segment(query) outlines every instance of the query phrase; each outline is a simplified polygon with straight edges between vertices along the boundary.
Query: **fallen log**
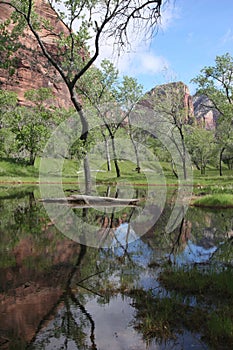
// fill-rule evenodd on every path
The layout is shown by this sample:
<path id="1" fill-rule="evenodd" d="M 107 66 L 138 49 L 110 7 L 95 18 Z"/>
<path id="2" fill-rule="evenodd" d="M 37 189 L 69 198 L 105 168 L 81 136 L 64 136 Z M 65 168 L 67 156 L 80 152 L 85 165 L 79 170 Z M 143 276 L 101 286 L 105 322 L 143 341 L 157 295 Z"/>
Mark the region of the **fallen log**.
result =
<path id="1" fill-rule="evenodd" d="M 137 205 L 140 200 L 141 199 L 130 199 L 120 198 L 104 197 L 98 196 L 76 195 L 70 195 L 72 196 L 61 198 L 49 198 L 43 199 L 40 201 L 47 203 L 57 203 L 75 205 L 96 206 L 114 206 L 133 205 Z"/>

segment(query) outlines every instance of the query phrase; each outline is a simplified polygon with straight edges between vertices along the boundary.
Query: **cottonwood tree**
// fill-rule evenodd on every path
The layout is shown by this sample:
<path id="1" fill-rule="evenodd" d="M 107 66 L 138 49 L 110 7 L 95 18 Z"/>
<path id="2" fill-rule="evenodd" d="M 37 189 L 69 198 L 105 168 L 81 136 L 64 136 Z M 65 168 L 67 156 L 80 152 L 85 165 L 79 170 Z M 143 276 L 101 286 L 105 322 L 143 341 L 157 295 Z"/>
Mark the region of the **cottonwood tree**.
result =
<path id="1" fill-rule="evenodd" d="M 0 90 L 0 155 L 2 156 L 6 156 L 8 157 L 14 150 L 14 135 L 12 135 L 11 131 L 7 127 L 8 123 L 8 119 L 12 117 L 12 113 L 16 107 L 17 103 L 17 94 L 13 92 L 10 91 Z"/>
<path id="2" fill-rule="evenodd" d="M 86 72 L 85 76 L 81 77 L 78 85 L 77 86 L 77 92 L 82 98 L 85 104 L 91 113 L 92 115 L 92 119 L 96 117 L 96 119 L 100 121 L 96 124 L 99 124 L 101 134 L 104 140 L 106 158 L 107 162 L 107 167 L 108 171 L 111 171 L 111 160 L 109 142 L 110 135 L 114 136 L 110 124 L 112 124 L 117 120 L 115 118 L 111 120 L 109 112 L 116 102 L 113 91 L 118 80 L 118 76 L 119 72 L 111 62 L 107 60 L 102 60 L 99 70 L 97 67 L 92 67 Z M 115 164 L 116 171 L 119 175 L 119 169 L 118 164 L 116 159 Z M 114 138 L 113 139 L 113 149 L 115 149 Z"/>
<path id="3" fill-rule="evenodd" d="M 11 114 L 7 120 L 7 124 L 9 128 L 15 136 L 17 147 L 19 152 L 25 152 L 29 154 L 29 164 L 34 166 L 35 158 L 42 150 L 51 133 L 51 129 L 49 123 L 52 116 L 52 111 L 45 108 L 44 103 L 48 99 L 52 100 L 53 96 L 51 89 L 47 88 L 41 88 L 37 90 L 28 90 L 25 94 L 25 98 L 33 104 L 31 107 L 17 106 L 11 113 Z"/>
<path id="4" fill-rule="evenodd" d="M 122 83 L 119 87 L 119 100 L 121 104 L 123 109 L 127 114 L 127 123 L 129 135 L 133 146 L 136 158 L 136 169 L 139 174 L 141 170 L 139 152 L 137 139 L 139 138 L 141 143 L 142 139 L 142 134 L 139 129 L 135 127 L 132 123 L 131 116 L 137 104 L 142 97 L 143 93 L 143 86 L 139 84 L 135 78 L 131 77 L 125 76 Z"/>
<path id="5" fill-rule="evenodd" d="M 137 162 L 138 169 L 140 169 L 137 145 L 133 138 L 132 127 L 130 120 L 130 115 L 139 99 L 142 95 L 142 87 L 135 78 L 124 76 L 120 80 L 118 71 L 111 62 L 107 60 L 103 60 L 100 69 L 94 68 L 89 69 L 88 73 L 82 78 L 78 87 L 77 87 L 79 95 L 83 96 L 96 111 L 97 116 L 100 120 L 101 128 L 101 132 L 104 139 L 108 170 L 111 170 L 110 154 L 108 141 L 111 140 L 113 159 L 117 176 L 120 177 L 120 170 L 117 159 L 117 153 L 115 141 L 115 136 L 120 127 L 127 127 L 129 131 L 130 137 L 133 144 Z"/>
<path id="6" fill-rule="evenodd" d="M 206 95 L 211 102 L 212 108 L 216 109 L 219 113 L 216 129 L 216 142 L 219 147 L 219 172 L 222 177 L 222 162 L 224 151 L 230 147 L 233 143 L 233 69 L 233 57 L 228 53 L 221 56 L 216 56 L 215 65 L 204 67 L 199 75 L 191 81 L 197 84 L 198 89 L 197 93 L 199 94 Z"/>
<path id="7" fill-rule="evenodd" d="M 17 104 L 17 94 L 14 92 L 10 91 L 0 90 L 0 127 L 1 129 L 4 125 L 4 116 L 11 112 L 16 106 Z"/>
<path id="8" fill-rule="evenodd" d="M 100 49 L 100 43 L 107 37 L 112 37 L 115 45 L 120 49 L 127 47 L 134 40 L 133 34 L 139 34 L 144 33 L 144 36 L 151 36 L 156 32 L 158 21 L 160 17 L 160 11 L 162 0 L 147 1 L 137 0 L 118 1 L 113 0 L 99 1 L 76 0 L 74 1 L 48 0 L 49 6 L 56 11 L 57 19 L 64 24 L 64 31 L 57 32 L 39 10 L 33 0 L 13 0 L 9 1 L 0 1 L 0 5 L 9 6 L 13 9 L 12 20 L 25 26 L 34 36 L 43 54 L 59 74 L 69 90 L 70 98 L 82 122 L 82 133 L 80 138 L 84 143 L 87 141 L 89 128 L 88 121 L 83 111 L 82 104 L 78 98 L 75 88 L 80 79 L 96 60 L 99 55 Z M 90 170 L 88 164 L 87 154 L 84 158 L 84 166 L 86 185 L 86 192 L 89 193 L 91 188 Z M 87 44 L 90 38 L 94 43 L 94 49 L 91 51 Z M 52 45 L 46 39 L 49 34 L 52 38 Z"/>
<path id="9" fill-rule="evenodd" d="M 205 171 L 207 164 L 214 160 L 214 155 L 216 158 L 216 147 L 214 133 L 212 130 L 207 130 L 199 126 L 191 127 L 187 130 L 186 138 L 186 143 L 189 153 L 194 164 L 196 165 L 197 169 L 201 171 L 201 174 L 205 174 Z"/>
<path id="10" fill-rule="evenodd" d="M 171 83 L 156 87 L 149 95 L 146 95 L 153 111 L 153 119 L 152 121 L 156 136 L 160 136 L 160 138 L 166 137 L 167 141 L 173 146 L 176 151 L 174 154 L 179 154 L 179 158 L 176 163 L 180 164 L 185 181 L 188 177 L 187 170 L 188 172 L 187 165 L 188 154 L 185 142 L 185 131 L 186 125 L 194 123 L 193 115 L 190 112 L 189 107 L 185 105 L 185 90 L 186 88 L 183 83 Z M 174 164 L 174 160 L 171 156 L 171 163 L 174 175 L 178 178 Z"/>

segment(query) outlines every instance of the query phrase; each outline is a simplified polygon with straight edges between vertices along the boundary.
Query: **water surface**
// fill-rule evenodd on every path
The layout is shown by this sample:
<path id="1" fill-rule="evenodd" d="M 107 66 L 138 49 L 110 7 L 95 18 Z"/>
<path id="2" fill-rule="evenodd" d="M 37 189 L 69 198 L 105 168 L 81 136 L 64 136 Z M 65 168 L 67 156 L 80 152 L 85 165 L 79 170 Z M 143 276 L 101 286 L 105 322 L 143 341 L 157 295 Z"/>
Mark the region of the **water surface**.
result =
<path id="1" fill-rule="evenodd" d="M 188 265 L 198 263 L 207 263 L 212 260 L 232 232 L 232 212 L 228 210 L 216 211 L 190 208 L 178 228 L 172 234 L 165 234 L 164 227 L 171 211 L 171 204 L 167 203 L 155 225 L 144 235 L 125 247 L 120 244 L 109 249 L 83 246 L 60 232 L 48 216 L 41 202 L 37 201 L 39 190 L 26 187 L 22 190 L 2 189 L 0 203 L 1 216 L 0 231 L 0 348 L 5 349 L 110 349 L 115 350 L 122 349 L 210 349 L 203 339 L 201 335 L 184 328 L 173 332 L 175 336 L 170 338 L 162 337 L 147 338 L 145 333 L 139 328 L 141 313 L 132 291 L 139 291 L 142 304 L 146 302 L 146 296 L 166 296 L 170 294 L 158 283 L 158 276 L 166 264 Z M 85 220 L 97 220 L 99 214 L 85 208 Z M 119 207 L 113 214 L 119 218 L 124 213 L 131 213 L 131 209 L 119 211 Z M 84 209 L 76 209 L 76 215 L 83 217 Z M 105 214 L 111 216 L 113 212 L 109 211 Z M 137 236 L 137 225 L 133 231 Z"/>

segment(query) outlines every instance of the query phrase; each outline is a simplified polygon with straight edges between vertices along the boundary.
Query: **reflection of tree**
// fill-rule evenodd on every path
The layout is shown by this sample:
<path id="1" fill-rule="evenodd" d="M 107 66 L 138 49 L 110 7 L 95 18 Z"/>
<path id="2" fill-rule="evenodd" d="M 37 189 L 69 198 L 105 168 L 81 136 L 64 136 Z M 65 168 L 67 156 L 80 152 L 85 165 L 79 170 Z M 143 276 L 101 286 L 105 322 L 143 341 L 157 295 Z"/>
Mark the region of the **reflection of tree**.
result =
<path id="1" fill-rule="evenodd" d="M 178 234 L 175 238 L 175 240 L 173 243 L 171 251 L 169 256 L 169 260 L 171 259 L 171 255 L 175 255 L 174 256 L 185 248 L 191 236 L 191 233 L 192 223 L 183 218 L 180 225 Z"/>
<path id="2" fill-rule="evenodd" d="M 54 320 L 54 326 L 56 327 L 56 320 L 61 325 L 56 329 L 51 329 L 53 335 L 56 334 L 56 338 L 60 337 L 64 338 L 64 346 L 67 350 L 69 341 L 73 341 L 76 345 L 78 349 L 85 348 L 96 349 L 95 338 L 95 324 L 90 313 L 88 313 L 83 304 L 79 301 L 71 287 L 74 278 L 79 270 L 86 253 L 86 246 L 81 246 L 80 253 L 75 264 L 69 273 L 64 291 L 53 307 L 44 317 L 41 321 L 32 340 L 28 346 L 36 349 L 41 348 L 46 344 L 51 336 L 50 331 L 46 332 L 45 339 L 37 340 L 38 335 L 41 333 L 46 326 L 48 320 Z M 88 322 L 90 325 L 90 335 L 91 345 L 89 348 L 85 341 L 87 337 Z M 73 306 L 77 307 L 81 312 L 83 317 L 82 322 L 78 322 L 76 314 L 76 310 Z M 83 282 L 93 276 L 89 276 L 77 283 L 78 287 Z M 88 288 L 82 287 L 94 293 L 96 292 Z M 61 314 L 60 309 L 62 309 L 62 317 Z"/>
<path id="3" fill-rule="evenodd" d="M 173 293 L 172 295 L 168 296 L 153 295 L 152 291 L 146 291 L 141 289 L 130 291 L 129 295 L 133 300 L 133 305 L 136 310 L 136 315 L 134 323 L 134 328 L 141 333 L 144 340 L 147 344 L 154 343 L 161 345 L 166 350 L 169 343 L 171 349 L 176 349 L 178 344 L 181 349 L 186 348 L 181 346 L 185 339 L 185 333 L 188 332 L 189 340 L 190 343 L 199 344 L 200 348 L 206 349 L 205 341 L 208 336 L 208 333 L 206 325 L 208 322 L 208 311 L 203 308 L 197 307 L 184 302 L 182 297 Z M 205 335 L 200 339 L 199 333 Z"/>
<path id="4" fill-rule="evenodd" d="M 233 268 L 233 236 L 230 236 L 225 242 L 221 244 L 218 248 L 213 254 L 211 258 L 211 262 L 214 263 L 221 263 L 221 265 L 225 265 L 224 266 Z"/>

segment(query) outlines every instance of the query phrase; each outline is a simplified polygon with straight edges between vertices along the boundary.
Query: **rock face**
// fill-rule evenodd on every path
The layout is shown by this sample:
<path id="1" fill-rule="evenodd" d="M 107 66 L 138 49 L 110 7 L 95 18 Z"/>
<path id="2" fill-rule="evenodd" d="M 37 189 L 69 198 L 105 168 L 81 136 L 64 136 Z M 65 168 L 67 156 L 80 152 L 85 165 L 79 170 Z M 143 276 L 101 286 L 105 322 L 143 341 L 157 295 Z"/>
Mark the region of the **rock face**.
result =
<path id="1" fill-rule="evenodd" d="M 18 101 L 20 105 L 27 105 L 30 103 L 24 99 L 24 92 L 31 89 L 37 89 L 41 87 L 51 88 L 55 97 L 53 101 L 47 101 L 47 105 L 53 104 L 59 107 L 63 107 L 68 108 L 71 104 L 67 87 L 63 82 L 60 76 L 43 55 L 40 48 L 31 32 L 25 29 L 24 35 L 20 39 L 21 48 L 16 52 L 17 62 L 17 66 L 15 72 L 11 77 L 5 69 L 0 69 L 0 89 L 2 89 L 16 92 L 18 96 Z M 57 16 L 46 0 L 35 0 L 36 9 L 39 15 L 47 19 L 54 29 L 55 34 L 61 32 L 66 33 L 67 29 L 63 23 L 59 21 Z M 11 14 L 11 8 L 7 5 L 0 4 L 0 23 L 9 18 Z M 53 36 L 44 29 L 41 33 L 43 37 L 43 41 L 53 50 Z M 2 58 L 0 52 L 0 60 Z"/>
<path id="2" fill-rule="evenodd" d="M 206 129 L 211 130 L 216 128 L 216 122 L 219 116 L 219 112 L 215 109 L 213 108 L 209 99 L 204 95 L 194 95 L 193 98 L 194 111 L 195 119 L 196 117 L 198 123 L 203 125 Z"/>
<path id="3" fill-rule="evenodd" d="M 157 100 L 159 104 L 162 104 L 162 101 L 166 99 L 166 104 L 169 100 L 170 95 L 170 106 L 172 109 L 172 105 L 177 106 L 185 111 L 185 123 L 189 124 L 194 122 L 204 127 L 208 130 L 216 129 L 216 123 L 219 116 L 219 112 L 213 107 L 210 100 L 206 96 L 202 95 L 197 95 L 191 96 L 188 87 L 182 82 L 175 82 L 171 83 L 159 85 L 154 88 L 146 94 L 146 97 L 140 104 L 146 107 L 153 108 L 153 100 L 156 101 Z"/>
<path id="4" fill-rule="evenodd" d="M 178 108 L 184 111 L 185 115 L 184 116 L 184 122 L 188 124 L 192 123 L 194 119 L 194 109 L 193 104 L 192 97 L 187 86 L 182 82 L 173 82 L 168 84 L 158 85 L 145 95 L 149 97 L 143 100 L 142 105 L 149 107 L 156 103 L 156 100 L 159 105 L 163 105 L 163 102 L 168 106 L 167 109 L 172 108 Z"/>

